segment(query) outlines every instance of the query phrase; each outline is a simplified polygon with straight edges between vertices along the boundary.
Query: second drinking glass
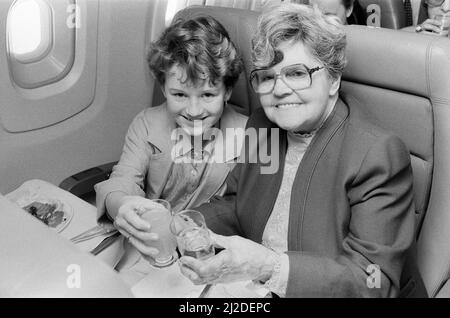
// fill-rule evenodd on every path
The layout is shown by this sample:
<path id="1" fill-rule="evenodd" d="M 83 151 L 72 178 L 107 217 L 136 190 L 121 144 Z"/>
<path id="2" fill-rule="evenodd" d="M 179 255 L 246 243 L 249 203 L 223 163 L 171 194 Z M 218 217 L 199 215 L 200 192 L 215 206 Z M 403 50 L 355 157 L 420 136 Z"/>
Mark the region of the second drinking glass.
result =
<path id="1" fill-rule="evenodd" d="M 214 246 L 203 216 L 200 212 L 193 210 L 183 210 L 173 215 L 173 219 L 170 228 L 172 232 L 176 237 L 176 239 L 180 253 L 185 256 L 190 256 L 199 259 L 206 259 L 215 254 Z"/>

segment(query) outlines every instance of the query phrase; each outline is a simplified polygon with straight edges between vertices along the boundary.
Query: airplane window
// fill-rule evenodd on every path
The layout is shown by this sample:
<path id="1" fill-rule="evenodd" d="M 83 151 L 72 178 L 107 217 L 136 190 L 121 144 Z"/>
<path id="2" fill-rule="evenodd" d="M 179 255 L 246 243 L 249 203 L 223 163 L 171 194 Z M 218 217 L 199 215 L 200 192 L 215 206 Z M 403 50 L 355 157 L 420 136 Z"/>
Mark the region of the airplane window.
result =
<path id="1" fill-rule="evenodd" d="M 73 65 L 75 48 L 75 32 L 79 28 L 78 19 L 79 13 L 77 9 L 78 5 L 73 0 L 69 1 L 51 0 L 16 0 L 10 8 L 7 19 L 8 63 L 12 78 L 19 87 L 27 89 L 33 89 L 57 82 L 66 76 Z"/>
<path id="2" fill-rule="evenodd" d="M 51 11 L 49 7 L 45 2 L 38 0 L 19 0 L 12 6 L 8 16 L 7 30 L 9 42 L 9 46 L 10 54 L 13 54 L 16 59 L 21 62 L 26 63 L 42 58 L 51 44 Z"/>
<path id="3" fill-rule="evenodd" d="M 0 35 L 0 41 L 5 42 L 4 58 L 0 58 L 1 69 L 0 74 L 0 115 L 3 128 L 12 133 L 31 131 L 54 125 L 71 117 L 93 104 L 96 90 L 97 74 L 98 48 L 102 42 L 99 30 L 100 21 L 99 12 L 99 0 L 0 0 L 0 13 L 7 17 Z M 116 23 L 104 20 L 105 28 L 116 30 L 110 26 Z M 104 32 L 113 35 L 115 31 Z M 45 38 L 50 34 L 50 39 Z M 44 51 L 40 51 L 42 45 Z"/>

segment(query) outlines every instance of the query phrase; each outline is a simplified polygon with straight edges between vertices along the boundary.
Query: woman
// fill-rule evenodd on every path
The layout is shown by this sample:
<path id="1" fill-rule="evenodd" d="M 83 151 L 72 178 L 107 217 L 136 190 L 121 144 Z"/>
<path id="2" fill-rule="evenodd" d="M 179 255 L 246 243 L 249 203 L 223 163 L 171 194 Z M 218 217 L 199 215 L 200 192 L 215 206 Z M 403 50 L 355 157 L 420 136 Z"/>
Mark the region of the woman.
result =
<path id="1" fill-rule="evenodd" d="M 437 35 L 441 34 L 441 24 L 443 23 L 435 18 L 438 15 L 450 15 L 450 0 L 422 0 L 420 6 L 419 15 L 418 19 L 419 23 L 415 30 L 418 32 L 427 31 Z M 448 31 L 447 33 L 442 36 L 448 36 Z"/>
<path id="2" fill-rule="evenodd" d="M 253 58 L 256 69 L 251 74 L 252 86 L 259 95 L 262 107 L 250 116 L 247 129 L 279 129 L 279 145 L 271 145 L 273 151 L 278 151 L 280 158 L 280 168 L 275 174 L 261 174 L 262 163 L 238 164 L 227 179 L 227 190 L 225 195 L 197 208 L 203 213 L 216 245 L 225 249 L 204 261 L 183 255 L 180 261 L 182 273 L 197 284 L 229 282 L 239 280 L 252 280 L 261 282 L 273 293 L 282 297 L 317 297 L 398 296 L 403 281 L 401 277 L 407 253 L 414 239 L 414 215 L 412 177 L 409 153 L 399 138 L 384 131 L 364 118 L 354 106 L 350 107 L 338 94 L 341 76 L 345 63 L 345 33 L 337 21 L 320 13 L 317 9 L 295 4 L 285 4 L 261 14 L 253 44 Z M 256 148 L 246 144 L 245 151 Z"/>
<path id="3" fill-rule="evenodd" d="M 109 179 L 96 185 L 98 216 L 107 215 L 133 246 L 145 251 L 146 255 L 155 256 L 158 251 L 142 243 L 157 238 L 151 233 L 147 233 L 150 225 L 138 216 L 139 210 L 149 205 L 148 199 L 166 199 L 175 211 L 205 203 L 215 194 L 223 193 L 226 177 L 239 154 L 226 149 L 225 156 L 211 163 L 215 153 L 224 153 L 224 149 L 218 149 L 226 145 L 204 137 L 206 133 L 213 129 L 224 131 L 229 128 L 244 128 L 247 118 L 233 110 L 227 103 L 231 95 L 231 91 L 243 68 L 241 59 L 227 32 L 219 22 L 210 17 L 199 17 L 187 21 L 179 20 L 173 23 L 150 48 L 148 55 L 149 67 L 161 86 L 166 101 L 162 105 L 146 109 L 137 115 L 131 124 L 126 136 L 122 154 Z M 128 268 L 139 258 L 135 249 L 134 257 L 127 255 L 119 268 Z"/>

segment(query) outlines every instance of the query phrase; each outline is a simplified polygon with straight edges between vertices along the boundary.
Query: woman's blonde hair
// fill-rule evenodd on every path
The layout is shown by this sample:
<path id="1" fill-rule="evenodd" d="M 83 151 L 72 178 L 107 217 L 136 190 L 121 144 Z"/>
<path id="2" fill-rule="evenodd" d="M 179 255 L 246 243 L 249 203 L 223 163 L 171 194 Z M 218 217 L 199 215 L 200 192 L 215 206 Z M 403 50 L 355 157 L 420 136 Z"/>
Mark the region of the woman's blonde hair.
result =
<path id="1" fill-rule="evenodd" d="M 270 67 L 282 61 L 283 57 L 280 51 L 277 49 L 281 43 L 288 42 L 299 42 L 303 43 L 313 56 L 322 63 L 332 79 L 336 79 L 340 77 L 346 64 L 345 47 L 346 49 L 346 37 L 343 26 L 333 17 L 324 15 L 317 7 L 291 3 L 285 3 L 280 5 L 272 7 L 268 10 L 262 13 L 258 21 L 257 32 L 253 39 L 253 51 L 252 53 L 253 63 L 256 68 L 263 68 Z"/>

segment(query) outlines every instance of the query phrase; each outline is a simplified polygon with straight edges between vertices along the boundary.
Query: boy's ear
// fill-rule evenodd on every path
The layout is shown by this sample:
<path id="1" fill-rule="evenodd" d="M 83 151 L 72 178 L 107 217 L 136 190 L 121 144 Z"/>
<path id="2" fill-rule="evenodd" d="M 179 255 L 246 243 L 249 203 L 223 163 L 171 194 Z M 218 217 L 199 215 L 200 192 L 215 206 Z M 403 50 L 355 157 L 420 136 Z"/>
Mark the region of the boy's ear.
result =
<path id="1" fill-rule="evenodd" d="M 347 9 L 346 10 L 346 17 L 349 18 L 353 11 L 353 6 L 354 8 L 353 4 Z"/>
<path id="2" fill-rule="evenodd" d="M 227 89 L 226 93 L 225 94 L 225 99 L 224 99 L 227 103 L 231 97 L 232 91 L 232 89 Z"/>

